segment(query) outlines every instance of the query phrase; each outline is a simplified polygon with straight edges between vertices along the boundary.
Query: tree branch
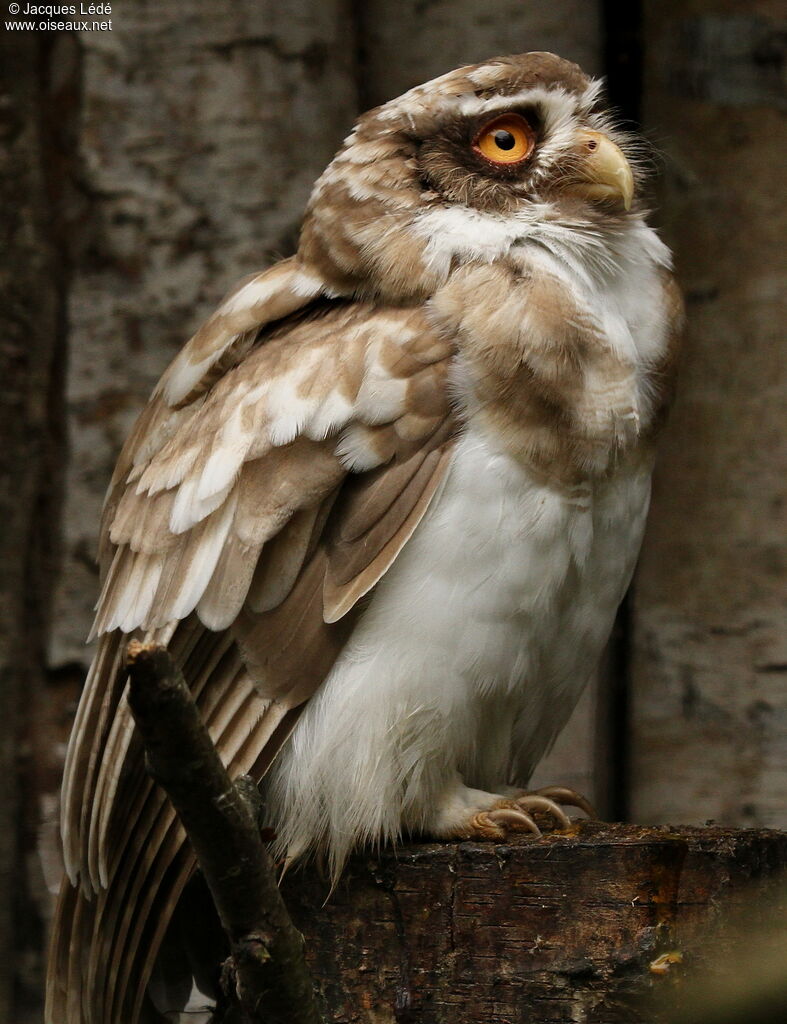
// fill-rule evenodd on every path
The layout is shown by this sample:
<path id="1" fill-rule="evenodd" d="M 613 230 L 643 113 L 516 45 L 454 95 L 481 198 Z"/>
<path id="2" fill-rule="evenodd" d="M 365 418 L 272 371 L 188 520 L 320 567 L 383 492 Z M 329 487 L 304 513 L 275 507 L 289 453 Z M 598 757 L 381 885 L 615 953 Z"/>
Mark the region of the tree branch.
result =
<path id="1" fill-rule="evenodd" d="M 168 794 L 188 835 L 230 943 L 235 977 L 235 994 L 250 1024 L 321 1024 L 310 975 L 305 960 L 303 938 L 293 925 L 277 885 L 272 860 L 260 836 L 256 816 L 244 787 L 232 783 L 220 759 L 183 678 L 165 647 L 133 641 L 127 647 L 127 665 L 130 681 L 129 703 L 146 747 L 149 772 Z"/>

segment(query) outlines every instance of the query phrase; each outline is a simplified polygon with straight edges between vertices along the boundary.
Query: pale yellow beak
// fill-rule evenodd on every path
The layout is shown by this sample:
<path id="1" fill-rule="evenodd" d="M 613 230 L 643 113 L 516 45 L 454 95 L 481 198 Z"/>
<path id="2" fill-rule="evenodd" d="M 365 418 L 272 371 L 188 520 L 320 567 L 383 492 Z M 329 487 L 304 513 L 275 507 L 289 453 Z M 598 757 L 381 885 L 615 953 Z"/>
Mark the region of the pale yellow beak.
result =
<path id="1" fill-rule="evenodd" d="M 604 134 L 587 130 L 577 132 L 578 145 L 582 157 L 579 171 L 580 181 L 571 186 L 571 190 L 588 200 L 607 201 L 622 204 L 626 211 L 630 209 L 634 193 L 634 181 L 632 171 L 628 161 L 620 148 Z"/>

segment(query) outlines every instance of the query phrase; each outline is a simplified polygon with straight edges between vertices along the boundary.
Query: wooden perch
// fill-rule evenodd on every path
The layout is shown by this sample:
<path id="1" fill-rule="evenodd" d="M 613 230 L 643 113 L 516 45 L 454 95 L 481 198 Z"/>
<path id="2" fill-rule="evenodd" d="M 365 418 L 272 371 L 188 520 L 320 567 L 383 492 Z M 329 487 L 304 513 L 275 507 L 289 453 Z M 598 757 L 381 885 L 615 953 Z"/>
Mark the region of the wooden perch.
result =
<path id="1" fill-rule="evenodd" d="M 704 969 L 718 980 L 741 953 L 735 914 L 744 909 L 750 931 L 760 931 L 766 905 L 772 912 L 787 912 L 787 834 L 769 830 L 645 827 L 582 821 L 570 831 L 498 844 L 476 842 L 410 845 L 378 855 L 355 855 L 327 904 L 328 884 L 313 870 L 296 871 L 284 878 L 283 894 L 295 922 L 306 937 L 307 954 L 326 1002 L 330 1024 L 625 1024 L 666 1024 L 674 1020 L 674 1001 L 663 997 L 686 990 L 686 977 Z M 710 1024 L 716 1017 L 683 1015 L 680 1024 Z"/>
<path id="2" fill-rule="evenodd" d="M 273 864 L 261 838 L 254 806 L 240 784 L 233 784 L 221 762 L 184 681 L 165 648 L 134 641 L 128 645 L 127 661 L 130 683 L 129 702 L 146 748 L 149 770 L 171 799 L 191 842 L 230 944 L 235 994 L 249 1024 L 318 1024 L 322 1020 L 317 1008 L 310 974 L 305 962 L 302 936 L 294 927 L 278 889 Z"/>

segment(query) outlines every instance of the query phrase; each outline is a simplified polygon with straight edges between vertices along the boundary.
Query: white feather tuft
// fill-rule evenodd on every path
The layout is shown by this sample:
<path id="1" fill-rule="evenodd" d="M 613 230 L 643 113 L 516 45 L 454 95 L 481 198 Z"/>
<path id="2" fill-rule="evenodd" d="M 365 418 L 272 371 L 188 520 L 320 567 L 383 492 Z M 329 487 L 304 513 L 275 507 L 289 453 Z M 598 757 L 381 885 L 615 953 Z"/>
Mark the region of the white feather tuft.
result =
<path id="1" fill-rule="evenodd" d="M 371 443 L 368 429 L 364 425 L 353 424 L 344 431 L 339 439 L 335 451 L 342 464 L 348 471 L 360 473 L 368 471 L 382 464 L 384 459 Z"/>

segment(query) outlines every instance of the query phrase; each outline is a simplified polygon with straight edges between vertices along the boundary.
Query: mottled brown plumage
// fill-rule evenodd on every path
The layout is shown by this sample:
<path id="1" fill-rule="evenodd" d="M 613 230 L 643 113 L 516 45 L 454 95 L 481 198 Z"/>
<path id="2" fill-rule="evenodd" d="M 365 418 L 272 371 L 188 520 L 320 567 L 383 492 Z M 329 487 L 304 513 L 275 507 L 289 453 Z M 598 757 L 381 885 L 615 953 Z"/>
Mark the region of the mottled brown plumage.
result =
<path id="1" fill-rule="evenodd" d="M 574 66 L 549 54 L 525 54 L 457 70 L 364 115 L 312 192 L 296 256 L 248 279 L 228 297 L 167 369 L 120 455 L 104 509 L 100 550 L 102 585 L 94 630 L 100 639 L 70 743 L 63 788 L 63 835 L 68 871 L 55 924 L 47 1006 L 47 1024 L 134 1024 L 151 1009 L 146 992 L 166 929 L 195 865 L 173 809 L 146 775 L 119 668 L 127 638 L 141 635 L 170 645 L 231 776 L 249 772 L 265 784 L 283 855 L 323 851 L 336 874 L 354 841 L 395 839 L 403 832 L 495 836 L 527 822 L 507 783 L 521 784 L 565 721 L 597 657 L 632 569 L 644 520 L 653 443 L 672 386 L 681 311 L 668 268 L 669 257 L 637 209 L 637 163 L 599 105 L 599 87 Z M 492 161 L 475 145 L 480 131 L 503 111 L 524 119 L 534 147 L 518 164 Z"/>

